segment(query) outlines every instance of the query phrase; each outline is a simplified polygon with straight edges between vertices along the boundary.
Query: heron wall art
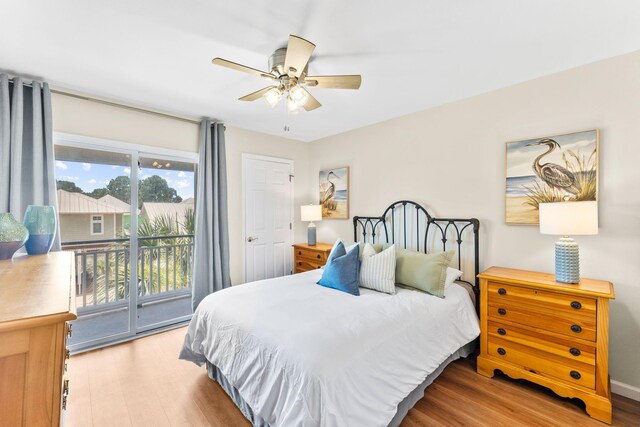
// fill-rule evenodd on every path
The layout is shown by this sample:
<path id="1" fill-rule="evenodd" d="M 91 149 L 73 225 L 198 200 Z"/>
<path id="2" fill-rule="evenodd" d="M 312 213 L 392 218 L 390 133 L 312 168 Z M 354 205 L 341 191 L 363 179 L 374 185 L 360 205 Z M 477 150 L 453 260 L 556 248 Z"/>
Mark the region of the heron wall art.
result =
<path id="1" fill-rule="evenodd" d="M 320 171 L 319 178 L 319 200 L 322 207 L 322 212 L 323 218 L 340 219 L 349 219 L 349 167 L 342 167 L 340 168 Z"/>
<path id="2" fill-rule="evenodd" d="M 505 222 L 509 224 L 538 224 L 538 203 L 568 201 L 597 201 L 598 183 L 598 159 L 599 131 L 591 130 L 511 142 L 506 144 Z"/>

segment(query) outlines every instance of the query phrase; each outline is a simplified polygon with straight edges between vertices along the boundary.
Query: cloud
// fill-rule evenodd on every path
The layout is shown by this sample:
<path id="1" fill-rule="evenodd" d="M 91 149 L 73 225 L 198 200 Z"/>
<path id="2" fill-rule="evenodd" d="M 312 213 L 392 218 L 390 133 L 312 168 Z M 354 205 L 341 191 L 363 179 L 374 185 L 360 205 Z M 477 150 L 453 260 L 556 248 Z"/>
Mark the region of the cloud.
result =
<path id="1" fill-rule="evenodd" d="M 109 179 L 105 179 L 104 182 L 104 183 L 108 185 L 110 182 L 110 180 Z"/>
<path id="2" fill-rule="evenodd" d="M 125 174 L 130 174 L 131 170 L 129 167 L 125 167 L 124 166 L 123 171 Z"/>
<path id="3" fill-rule="evenodd" d="M 91 179 L 87 182 L 90 184 L 94 184 L 98 182 L 94 179 Z"/>
<path id="4" fill-rule="evenodd" d="M 88 171 L 91 170 L 91 164 L 87 163 L 82 163 L 82 168 L 84 171 Z"/>
<path id="5" fill-rule="evenodd" d="M 185 180 L 181 180 L 179 181 L 175 181 L 173 184 L 174 187 L 178 189 L 181 189 L 189 187 L 190 185 L 189 181 Z"/>
<path id="6" fill-rule="evenodd" d="M 66 170 L 68 169 L 68 165 L 61 161 L 56 161 L 56 167 L 62 170 Z"/>
<path id="7" fill-rule="evenodd" d="M 165 176 L 170 176 L 171 175 L 171 171 L 167 171 L 166 173 L 165 171 Z"/>
<path id="8" fill-rule="evenodd" d="M 72 176 L 67 175 L 63 176 L 60 176 L 59 178 L 60 180 L 71 181 L 78 181 L 79 179 L 79 177 L 77 176 Z"/>
<path id="9" fill-rule="evenodd" d="M 183 178 L 187 177 L 186 176 L 186 173 L 183 171 L 181 171 L 178 173 L 178 177 Z"/>

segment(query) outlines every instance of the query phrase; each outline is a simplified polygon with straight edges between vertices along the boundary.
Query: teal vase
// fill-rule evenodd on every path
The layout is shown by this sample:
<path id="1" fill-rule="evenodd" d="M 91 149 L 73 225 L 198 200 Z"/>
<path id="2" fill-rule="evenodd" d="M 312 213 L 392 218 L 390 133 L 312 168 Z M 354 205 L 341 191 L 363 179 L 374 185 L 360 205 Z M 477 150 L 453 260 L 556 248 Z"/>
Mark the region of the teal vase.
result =
<path id="1" fill-rule="evenodd" d="M 52 206 L 45 206 L 29 205 L 26 210 L 23 222 L 29 233 L 29 237 L 25 245 L 28 255 L 34 255 L 45 254 L 49 252 L 52 246 L 57 230 L 57 220 L 55 208 Z"/>
<path id="2" fill-rule="evenodd" d="M 0 213 L 0 260 L 4 260 L 11 259 L 15 252 L 24 245 L 28 237 L 28 232 L 26 228 L 15 219 L 11 213 Z"/>

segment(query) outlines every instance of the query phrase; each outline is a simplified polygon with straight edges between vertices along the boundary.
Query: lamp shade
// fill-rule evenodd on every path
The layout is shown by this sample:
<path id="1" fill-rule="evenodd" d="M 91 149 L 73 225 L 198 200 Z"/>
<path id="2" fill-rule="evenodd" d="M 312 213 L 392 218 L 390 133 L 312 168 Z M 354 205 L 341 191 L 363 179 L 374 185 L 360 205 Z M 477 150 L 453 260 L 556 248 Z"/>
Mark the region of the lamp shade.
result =
<path id="1" fill-rule="evenodd" d="M 301 221 L 318 221 L 322 220 L 322 205 L 302 205 L 301 208 Z"/>
<path id="2" fill-rule="evenodd" d="M 541 234 L 564 235 L 591 235 L 598 234 L 598 214 L 596 201 L 585 201 L 583 202 L 569 202 L 543 203 L 539 204 L 540 230 Z"/>

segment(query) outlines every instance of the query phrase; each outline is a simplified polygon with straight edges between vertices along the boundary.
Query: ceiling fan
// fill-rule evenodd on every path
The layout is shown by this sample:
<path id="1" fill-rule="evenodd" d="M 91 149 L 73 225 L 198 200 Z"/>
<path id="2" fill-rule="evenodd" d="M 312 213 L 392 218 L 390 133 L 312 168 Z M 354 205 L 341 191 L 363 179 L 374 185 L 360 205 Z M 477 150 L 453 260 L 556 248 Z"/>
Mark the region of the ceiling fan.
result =
<path id="1" fill-rule="evenodd" d="M 308 111 L 318 108 L 322 105 L 305 88 L 359 89 L 361 82 L 361 75 L 353 75 L 308 76 L 308 62 L 316 45 L 296 35 L 289 35 L 288 47 L 277 49 L 270 57 L 268 63 L 270 71 L 266 72 L 220 58 L 214 58 L 211 63 L 250 74 L 256 75 L 273 82 L 273 84 L 238 99 L 242 101 L 253 101 L 262 98 L 273 108 L 286 94 L 287 105 L 290 112 L 297 112 L 302 108 Z"/>

